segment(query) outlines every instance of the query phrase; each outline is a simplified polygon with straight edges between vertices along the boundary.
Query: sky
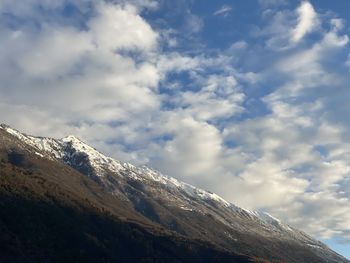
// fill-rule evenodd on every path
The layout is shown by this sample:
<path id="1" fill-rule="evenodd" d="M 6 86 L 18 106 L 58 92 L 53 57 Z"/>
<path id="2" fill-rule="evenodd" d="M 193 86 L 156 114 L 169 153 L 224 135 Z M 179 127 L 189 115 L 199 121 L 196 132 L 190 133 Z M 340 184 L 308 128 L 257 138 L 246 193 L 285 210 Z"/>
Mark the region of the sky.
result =
<path id="1" fill-rule="evenodd" d="M 331 1 L 325 0 L 304 1 L 270 0 L 229 1 L 189 0 L 116 0 L 112 1 L 72 0 L 30 0 L 22 1 L 0 0 L 0 121 L 29 134 L 58 137 L 74 134 L 103 152 L 120 160 L 149 166 L 173 177 L 219 194 L 227 200 L 244 208 L 265 211 L 325 242 L 338 252 L 350 258 L 350 110 L 349 102 L 350 56 L 349 40 L 350 22 L 350 0 Z"/>

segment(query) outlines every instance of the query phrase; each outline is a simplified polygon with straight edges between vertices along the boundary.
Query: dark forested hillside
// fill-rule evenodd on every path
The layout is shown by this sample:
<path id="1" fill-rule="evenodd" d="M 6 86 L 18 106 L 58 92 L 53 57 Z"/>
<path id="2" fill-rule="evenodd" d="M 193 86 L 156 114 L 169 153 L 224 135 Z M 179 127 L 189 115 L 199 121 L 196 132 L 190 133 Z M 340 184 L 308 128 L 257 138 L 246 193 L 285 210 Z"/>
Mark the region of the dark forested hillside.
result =
<path id="1" fill-rule="evenodd" d="M 59 163 L 47 160 L 43 161 L 16 148 L 12 148 L 10 154 L 2 150 L 0 164 L 0 262 L 252 262 L 248 257 L 235 255 L 200 241 L 187 239 L 153 225 L 145 219 L 132 213 L 126 205 L 109 195 L 104 193 L 95 182 L 66 167 Z"/>
<path id="2" fill-rule="evenodd" d="M 73 136 L 57 139 L 29 136 L 0 124 L 0 262 L 176 262 L 238 262 L 339 263 L 348 261 L 305 233 L 287 225 L 269 215 L 240 208 L 226 201 L 215 194 L 192 186 L 161 174 L 148 168 L 141 168 L 109 158 Z"/>

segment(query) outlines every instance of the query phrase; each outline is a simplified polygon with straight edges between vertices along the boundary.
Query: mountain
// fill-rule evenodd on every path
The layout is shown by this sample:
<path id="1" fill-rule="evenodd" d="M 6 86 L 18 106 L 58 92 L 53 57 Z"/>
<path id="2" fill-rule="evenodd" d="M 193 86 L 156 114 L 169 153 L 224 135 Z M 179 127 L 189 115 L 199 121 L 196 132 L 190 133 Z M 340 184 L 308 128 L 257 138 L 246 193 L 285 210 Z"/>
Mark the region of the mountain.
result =
<path id="1" fill-rule="evenodd" d="M 148 262 L 342 262 L 349 262 L 322 243 L 266 213 L 250 211 L 236 206 L 215 194 L 192 186 L 145 167 L 138 167 L 118 161 L 104 155 L 74 136 L 70 136 L 60 139 L 30 136 L 4 125 L 0 125 L 1 197 L 0 205 L 3 212 L 0 219 L 3 226 L 0 230 L 5 233 L 0 240 L 0 255 L 9 255 L 20 250 L 23 256 L 34 255 L 33 262 L 38 257 L 61 261 L 53 251 L 59 251 L 68 259 L 70 254 L 79 259 L 99 258 L 105 261 L 129 262 L 133 260 Z M 78 247 L 68 244 L 75 239 L 85 245 Z M 11 217 L 15 217 L 24 224 L 14 223 Z M 43 235 L 42 240 L 34 234 L 37 230 Z M 1 254 L 2 244 L 6 244 L 5 249 Z M 52 211 L 60 220 L 46 211 Z M 7 239 L 13 243 L 8 244 Z"/>

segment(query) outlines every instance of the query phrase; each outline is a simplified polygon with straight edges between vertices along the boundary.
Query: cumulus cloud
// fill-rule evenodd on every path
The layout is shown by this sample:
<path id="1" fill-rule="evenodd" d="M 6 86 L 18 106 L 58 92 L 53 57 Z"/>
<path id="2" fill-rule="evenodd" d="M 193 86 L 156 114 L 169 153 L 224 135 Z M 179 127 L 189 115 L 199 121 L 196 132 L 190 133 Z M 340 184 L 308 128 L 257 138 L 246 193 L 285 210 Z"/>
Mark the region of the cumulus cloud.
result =
<path id="1" fill-rule="evenodd" d="M 274 78 L 278 79 L 279 85 L 262 99 L 270 111 L 260 117 L 226 126 L 224 136 L 229 140 L 234 141 L 246 158 L 245 167 L 232 187 L 232 196 L 244 206 L 255 208 L 264 207 L 272 213 L 309 232 L 320 237 L 327 238 L 337 236 L 349 241 L 349 233 L 344 226 L 349 224 L 349 211 L 343 206 L 350 198 L 348 191 L 343 188 L 347 185 L 350 168 L 350 164 L 348 160 L 349 146 L 344 140 L 348 129 L 347 121 L 339 121 L 336 116 L 343 110 L 338 95 L 348 97 L 350 93 L 345 90 L 346 80 L 338 72 L 343 72 L 343 64 L 334 70 L 340 55 L 347 48 L 348 36 L 341 33 L 342 21 L 331 20 L 326 21 L 331 28 L 319 32 L 319 40 L 310 43 L 302 48 L 279 54 L 267 70 L 264 77 L 270 81 Z M 256 193 L 250 197 L 240 198 L 241 194 L 248 191 Z M 335 100 L 340 104 L 335 106 Z M 335 213 L 338 220 L 334 219 Z"/>
<path id="2" fill-rule="evenodd" d="M 157 35 L 146 21 L 138 15 L 137 10 L 132 6 L 126 6 L 123 8 L 116 8 L 107 4 L 100 4 L 98 7 L 98 16 L 90 20 L 88 25 L 96 45 L 103 50 L 110 50 L 112 51 L 126 49 L 128 50 L 133 49 L 137 49 L 143 51 L 149 50 L 155 47 Z"/>
<path id="3" fill-rule="evenodd" d="M 174 139 L 165 143 L 163 153 L 164 158 L 159 159 L 159 166 L 175 171 L 180 167 L 181 174 L 177 176 L 185 178 L 196 176 L 195 177 L 208 173 L 208 169 L 211 170 L 215 167 L 221 151 L 221 138 L 219 132 L 215 127 L 204 122 L 197 121 L 192 118 L 187 116 L 176 115 L 174 116 L 170 116 L 169 120 L 165 122 L 165 129 L 170 133 L 175 135 Z"/>
<path id="4" fill-rule="evenodd" d="M 93 44 L 89 38 L 89 35 L 84 32 L 80 32 L 73 28 L 48 28 L 40 34 L 37 39 L 31 40 L 27 33 L 19 31 L 14 34 L 14 42 L 21 41 L 33 41 L 30 47 L 25 47 L 24 51 L 18 59 L 18 65 L 22 71 L 24 73 L 34 77 L 38 77 L 43 76 L 47 77 L 52 76 L 58 76 L 66 74 L 72 70 L 77 60 L 93 49 Z M 74 45 L 70 46 L 72 42 Z M 34 60 L 37 63 L 33 63 Z"/>
<path id="5" fill-rule="evenodd" d="M 152 62 L 143 58 L 155 50 L 157 43 L 157 33 L 138 15 L 133 7 L 127 6 L 121 6 L 101 3 L 95 7 L 95 15 L 90 18 L 87 24 L 87 28 L 71 27 L 64 25 L 46 25 L 43 20 L 43 28 L 38 32 L 34 32 L 25 26 L 20 26 L 14 30 L 7 28 L 2 29 L 4 36 L 0 59 L 1 64 L 6 68 L 11 67 L 2 76 L 3 83 L 8 84 L 1 87 L 3 101 L 20 103 L 24 105 L 31 103 L 40 108 L 57 111 L 66 115 L 71 122 L 80 120 L 109 121 L 128 118 L 134 114 L 143 113 L 152 108 L 158 107 L 159 103 L 154 93 L 154 89 L 157 85 L 159 78 L 157 67 Z M 123 54 L 128 52 L 136 52 L 134 56 Z M 126 103 L 133 99 L 133 104 Z"/>

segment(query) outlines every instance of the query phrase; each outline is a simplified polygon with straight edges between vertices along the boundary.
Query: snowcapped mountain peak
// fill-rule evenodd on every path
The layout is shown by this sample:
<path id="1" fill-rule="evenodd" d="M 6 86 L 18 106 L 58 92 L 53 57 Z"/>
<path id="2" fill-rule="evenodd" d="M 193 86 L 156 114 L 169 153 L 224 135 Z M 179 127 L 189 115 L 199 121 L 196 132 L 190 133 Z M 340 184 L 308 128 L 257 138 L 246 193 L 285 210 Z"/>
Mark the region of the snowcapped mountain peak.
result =
<path id="1" fill-rule="evenodd" d="M 69 135 L 59 140 L 64 144 L 67 145 L 69 144 L 72 147 L 78 152 L 83 152 L 90 156 L 94 158 L 101 158 L 106 157 L 100 153 L 95 149 L 84 142 L 78 138 L 72 135 Z"/>
<path id="2" fill-rule="evenodd" d="M 118 161 L 104 155 L 94 148 L 90 146 L 78 138 L 74 136 L 70 135 L 60 140 L 63 144 L 65 153 L 65 161 L 70 163 L 72 159 L 78 156 L 85 156 L 87 159 L 96 176 L 102 176 L 108 171 L 118 171 L 123 168 L 121 163 Z"/>
<path id="3" fill-rule="evenodd" d="M 12 128 L 8 125 L 4 124 L 0 124 L 0 128 L 17 137 L 23 137 L 23 134 L 16 130 Z"/>
<path id="4" fill-rule="evenodd" d="M 84 142 L 77 137 L 73 135 L 69 135 L 61 139 L 62 141 L 69 142 L 78 142 L 82 143 Z"/>

